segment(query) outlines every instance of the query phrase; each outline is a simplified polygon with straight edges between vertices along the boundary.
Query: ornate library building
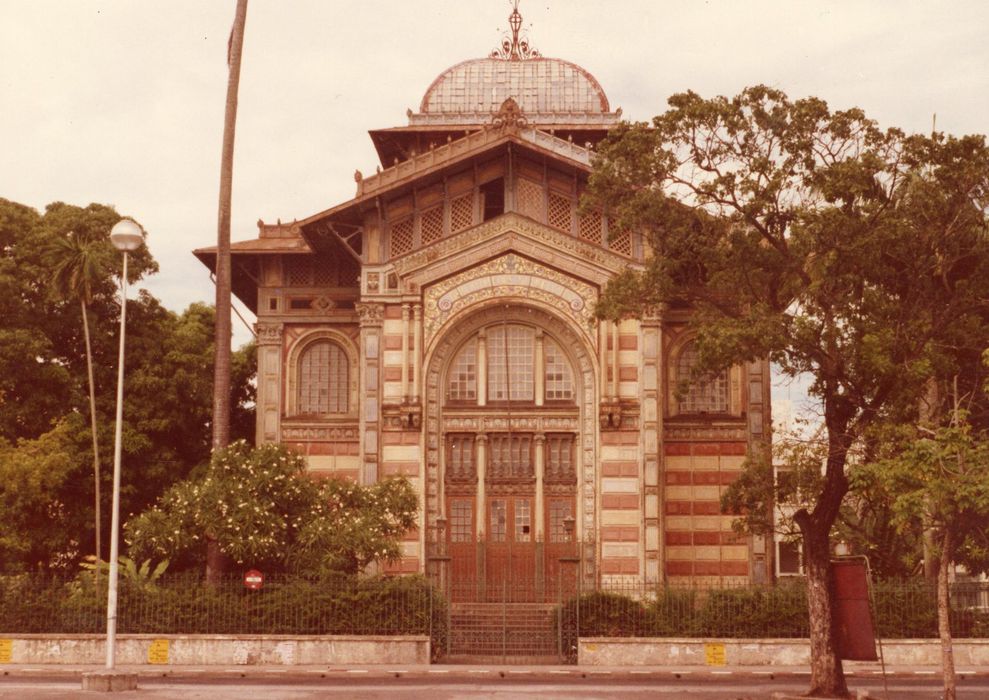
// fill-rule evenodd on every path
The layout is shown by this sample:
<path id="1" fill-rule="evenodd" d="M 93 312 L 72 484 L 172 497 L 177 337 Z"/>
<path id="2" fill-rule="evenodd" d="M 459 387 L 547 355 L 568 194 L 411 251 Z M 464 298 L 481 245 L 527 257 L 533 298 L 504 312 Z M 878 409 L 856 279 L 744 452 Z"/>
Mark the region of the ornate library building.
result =
<path id="1" fill-rule="evenodd" d="M 697 356 L 687 326 L 689 311 L 670 309 L 619 323 L 596 320 L 594 306 L 608 280 L 624 269 L 641 267 L 649 250 L 637 234 L 610 231 L 608 217 L 577 208 L 592 167 L 594 147 L 621 118 L 592 73 L 569 61 L 543 57 L 520 35 L 518 11 L 500 48 L 486 57 L 458 63 L 435 77 L 405 125 L 369 131 L 381 163 L 372 174 L 357 173 L 354 197 L 291 223 L 259 224 L 258 238 L 232 244 L 233 291 L 258 317 L 257 442 L 287 444 L 306 456 L 313 477 L 342 477 L 366 484 L 401 475 L 421 494 L 420 526 L 402 543 L 403 558 L 386 569 L 437 576 L 455 588 L 528 581 L 538 590 L 555 588 L 561 576 L 587 587 L 637 581 L 731 584 L 766 581 L 772 571 L 772 542 L 735 534 L 719 503 L 721 492 L 738 476 L 749 445 L 769 439 L 769 363 L 742 365 L 681 388 Z M 215 266 L 215 248 L 196 251 L 206 266 Z"/>

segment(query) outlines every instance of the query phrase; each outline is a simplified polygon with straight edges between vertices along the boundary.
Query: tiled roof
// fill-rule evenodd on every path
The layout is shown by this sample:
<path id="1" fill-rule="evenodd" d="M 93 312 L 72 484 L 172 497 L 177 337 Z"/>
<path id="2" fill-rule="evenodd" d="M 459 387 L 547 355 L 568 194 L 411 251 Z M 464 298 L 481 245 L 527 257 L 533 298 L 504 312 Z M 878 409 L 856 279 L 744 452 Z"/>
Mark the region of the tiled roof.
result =
<path id="1" fill-rule="evenodd" d="M 429 121 L 439 115 L 450 116 L 489 115 L 497 111 L 507 98 L 513 98 L 531 123 L 554 122 L 565 116 L 570 122 L 574 116 L 618 119 L 617 114 L 611 113 L 607 97 L 597 80 L 580 66 L 563 60 L 539 57 L 523 60 L 507 60 L 496 58 L 485 58 L 466 61 L 453 66 L 438 77 L 423 96 L 419 115 L 410 115 L 410 122 Z"/>

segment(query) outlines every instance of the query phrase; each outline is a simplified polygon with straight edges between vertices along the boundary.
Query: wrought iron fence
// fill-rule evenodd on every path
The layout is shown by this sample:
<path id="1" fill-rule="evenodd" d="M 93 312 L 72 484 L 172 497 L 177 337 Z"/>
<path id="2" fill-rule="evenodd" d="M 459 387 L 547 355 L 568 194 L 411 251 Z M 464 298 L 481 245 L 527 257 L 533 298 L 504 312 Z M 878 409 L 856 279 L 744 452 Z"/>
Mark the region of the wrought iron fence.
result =
<path id="1" fill-rule="evenodd" d="M 708 637 L 747 638 L 805 638 L 809 633 L 805 582 L 801 578 L 781 582 L 773 586 L 741 585 L 726 587 L 675 586 L 640 582 L 613 582 L 568 601 L 560 609 L 560 629 L 574 629 L 579 636 Z M 937 608 L 934 588 L 922 581 L 878 581 L 873 586 L 875 620 L 878 634 L 884 638 L 904 638 L 933 637 L 937 635 Z M 951 623 L 953 634 L 958 637 L 989 637 L 989 582 L 965 582 L 952 585 Z"/>
<path id="2" fill-rule="evenodd" d="M 420 577 L 389 577 L 312 579 L 295 576 L 269 576 L 260 590 L 248 590 L 240 577 L 227 577 L 215 585 L 206 585 L 201 577 L 179 575 L 164 577 L 156 581 L 121 581 L 118 608 L 118 631 L 122 633 L 282 634 L 305 635 L 343 634 L 372 635 L 431 634 L 435 648 L 442 649 L 446 636 L 447 617 L 444 600 L 426 580 Z M 98 583 L 88 576 L 70 578 L 32 575 L 0 577 L 0 633 L 99 633 L 106 629 L 106 578 Z"/>

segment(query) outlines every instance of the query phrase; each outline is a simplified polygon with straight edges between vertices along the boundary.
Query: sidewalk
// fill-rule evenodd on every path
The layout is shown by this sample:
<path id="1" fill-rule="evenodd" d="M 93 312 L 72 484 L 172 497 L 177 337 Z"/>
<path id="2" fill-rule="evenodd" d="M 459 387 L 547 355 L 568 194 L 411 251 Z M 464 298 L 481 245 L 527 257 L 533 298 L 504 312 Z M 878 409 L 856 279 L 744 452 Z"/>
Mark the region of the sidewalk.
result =
<path id="1" fill-rule="evenodd" d="M 464 664 L 450 665 L 365 665 L 343 666 L 308 665 L 163 665 L 119 665 L 117 670 L 136 673 L 144 677 L 163 677 L 218 676 L 236 678 L 266 678 L 294 676 L 342 677 L 351 674 L 366 677 L 426 677 L 438 675 L 469 678 L 526 675 L 543 677 L 550 676 L 593 677 L 605 676 L 660 679 L 667 678 L 727 676 L 774 677 L 809 676 L 811 671 L 805 666 L 650 666 L 646 667 L 612 666 L 541 665 L 537 666 Z M 0 678 L 33 676 L 56 677 L 76 677 L 85 672 L 103 670 L 101 665 L 21 664 L 0 664 Z M 940 667 L 899 665 L 885 669 L 888 676 L 940 676 Z M 845 673 L 847 677 L 882 676 L 880 664 L 846 662 Z M 989 677 L 989 667 L 958 667 L 958 675 L 969 677 Z"/>

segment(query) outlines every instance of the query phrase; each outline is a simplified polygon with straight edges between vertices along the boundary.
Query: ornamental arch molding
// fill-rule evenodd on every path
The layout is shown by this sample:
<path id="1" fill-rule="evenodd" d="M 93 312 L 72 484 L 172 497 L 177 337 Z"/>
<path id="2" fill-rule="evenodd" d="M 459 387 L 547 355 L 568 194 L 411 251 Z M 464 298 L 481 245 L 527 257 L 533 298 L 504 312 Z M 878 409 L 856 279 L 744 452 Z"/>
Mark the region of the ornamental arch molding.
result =
<path id="1" fill-rule="evenodd" d="M 443 392 L 446 374 L 456 352 L 469 337 L 485 327 L 502 323 L 522 323 L 539 327 L 558 342 L 570 361 L 574 371 L 575 394 L 578 413 L 577 490 L 578 536 L 586 542 L 593 540 L 595 531 L 596 469 L 595 449 L 598 438 L 595 406 L 598 369 L 593 348 L 584 333 L 575 328 L 570 319 L 521 299 L 501 299 L 483 302 L 464 309 L 443 324 L 442 330 L 429 348 L 425 363 L 424 411 L 426 428 L 425 510 L 429 529 L 436 532 L 436 520 L 442 512 L 443 475 L 441 454 L 443 449 Z"/>

